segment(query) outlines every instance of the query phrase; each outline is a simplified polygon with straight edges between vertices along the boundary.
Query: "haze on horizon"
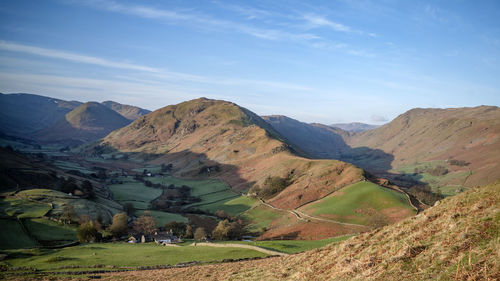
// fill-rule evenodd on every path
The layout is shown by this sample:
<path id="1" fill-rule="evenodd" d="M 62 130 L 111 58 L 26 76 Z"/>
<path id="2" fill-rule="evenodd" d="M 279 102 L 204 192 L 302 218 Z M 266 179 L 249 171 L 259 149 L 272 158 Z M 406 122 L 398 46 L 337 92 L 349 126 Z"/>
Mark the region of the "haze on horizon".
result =
<path id="1" fill-rule="evenodd" d="M 112 100 L 153 110 L 168 105 L 200 97 L 229 100 L 262 115 L 281 114 L 307 122 L 335 123 L 357 121 L 375 124 L 381 124 L 414 107 L 455 107 L 500 104 L 500 1 L 310 1 L 306 3 L 298 1 L 167 1 L 160 3 L 156 1 L 66 0 L 33 1 L 8 0 L 0 2 L 0 93 L 33 93 L 69 100 L 94 101 Z"/>

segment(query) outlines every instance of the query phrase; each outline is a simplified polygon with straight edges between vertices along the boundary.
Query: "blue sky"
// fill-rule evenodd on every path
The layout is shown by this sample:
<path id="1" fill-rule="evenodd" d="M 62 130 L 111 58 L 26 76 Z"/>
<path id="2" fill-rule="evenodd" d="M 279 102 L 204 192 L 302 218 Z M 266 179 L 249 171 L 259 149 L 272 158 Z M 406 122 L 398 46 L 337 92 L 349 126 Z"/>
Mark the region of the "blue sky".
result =
<path id="1" fill-rule="evenodd" d="M 500 1 L 292 1 L 113 1 L 109 0 L 89 1 L 66 0 L 44 1 L 5 0 L 0 2 L 0 92 L 7 93 L 21 92 L 45 95 L 69 100 L 94 101 L 112 100 L 140 106 L 151 110 L 190 99 L 204 97 L 233 101 L 261 115 L 282 114 L 306 122 L 332 123 L 357 121 L 376 124 L 381 124 L 414 107 L 456 107 L 484 105 L 500 105 Z"/>

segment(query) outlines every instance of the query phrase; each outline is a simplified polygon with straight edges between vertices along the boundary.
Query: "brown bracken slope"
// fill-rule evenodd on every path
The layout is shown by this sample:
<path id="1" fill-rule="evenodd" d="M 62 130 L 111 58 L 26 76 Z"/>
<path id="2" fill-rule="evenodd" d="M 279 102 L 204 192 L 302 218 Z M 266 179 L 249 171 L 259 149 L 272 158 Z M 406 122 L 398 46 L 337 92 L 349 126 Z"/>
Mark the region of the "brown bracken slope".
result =
<path id="1" fill-rule="evenodd" d="M 103 279 L 138 280 L 500 280 L 500 213 L 499 208 L 500 182 L 497 183 L 470 190 L 453 197 L 446 198 L 433 207 L 414 217 L 403 220 L 396 224 L 377 229 L 357 236 L 338 244 L 334 244 L 318 249 L 286 257 L 278 257 L 260 260 L 151 271 L 142 271 L 115 273 L 102 276 Z"/>

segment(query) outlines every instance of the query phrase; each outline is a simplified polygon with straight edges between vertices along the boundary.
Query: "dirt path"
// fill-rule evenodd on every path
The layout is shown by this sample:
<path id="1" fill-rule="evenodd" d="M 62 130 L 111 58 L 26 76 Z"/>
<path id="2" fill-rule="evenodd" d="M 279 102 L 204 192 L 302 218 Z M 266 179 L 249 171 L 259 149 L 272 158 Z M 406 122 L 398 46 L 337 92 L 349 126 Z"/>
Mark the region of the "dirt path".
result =
<path id="1" fill-rule="evenodd" d="M 229 243 L 225 244 L 205 243 L 194 243 L 189 246 L 201 246 L 222 247 L 230 247 L 243 248 L 255 250 L 266 254 L 276 256 L 274 255 L 285 256 L 290 255 L 285 253 L 284 253 L 266 249 L 260 247 L 249 245 L 243 244 L 239 244 Z"/>

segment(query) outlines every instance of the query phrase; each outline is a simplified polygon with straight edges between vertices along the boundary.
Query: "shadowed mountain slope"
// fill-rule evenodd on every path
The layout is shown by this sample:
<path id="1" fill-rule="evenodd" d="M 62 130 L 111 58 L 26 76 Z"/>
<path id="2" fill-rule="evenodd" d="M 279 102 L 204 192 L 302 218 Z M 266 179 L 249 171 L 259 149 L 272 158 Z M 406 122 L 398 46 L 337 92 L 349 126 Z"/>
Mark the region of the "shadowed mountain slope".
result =
<path id="1" fill-rule="evenodd" d="M 130 105 L 121 104 L 113 101 L 105 101 L 100 104 L 102 104 L 109 108 L 118 113 L 127 119 L 132 120 L 134 120 L 138 118 L 151 112 L 151 111 L 134 106 Z"/>
<path id="2" fill-rule="evenodd" d="M 52 125 L 62 118 L 69 112 L 82 104 L 76 101 L 67 101 L 43 96 L 28 94 L 0 94 L 0 131 L 6 134 L 21 137 L 26 137 L 34 132 Z"/>
<path id="3" fill-rule="evenodd" d="M 116 112 L 101 104 L 94 102 L 88 102 L 76 108 L 52 125 L 33 134 L 37 140 L 44 142 L 52 142 L 66 144 L 79 144 L 99 139 L 105 136 L 116 129 L 126 126 L 130 121 Z"/>
<path id="4" fill-rule="evenodd" d="M 340 159 L 341 154 L 347 147 L 341 135 L 348 134 L 342 130 L 319 124 L 307 124 L 285 116 L 277 115 L 272 116 L 262 116 L 279 134 L 285 137 L 288 142 L 293 144 L 305 151 L 310 156 L 314 158 L 331 159 Z"/>

